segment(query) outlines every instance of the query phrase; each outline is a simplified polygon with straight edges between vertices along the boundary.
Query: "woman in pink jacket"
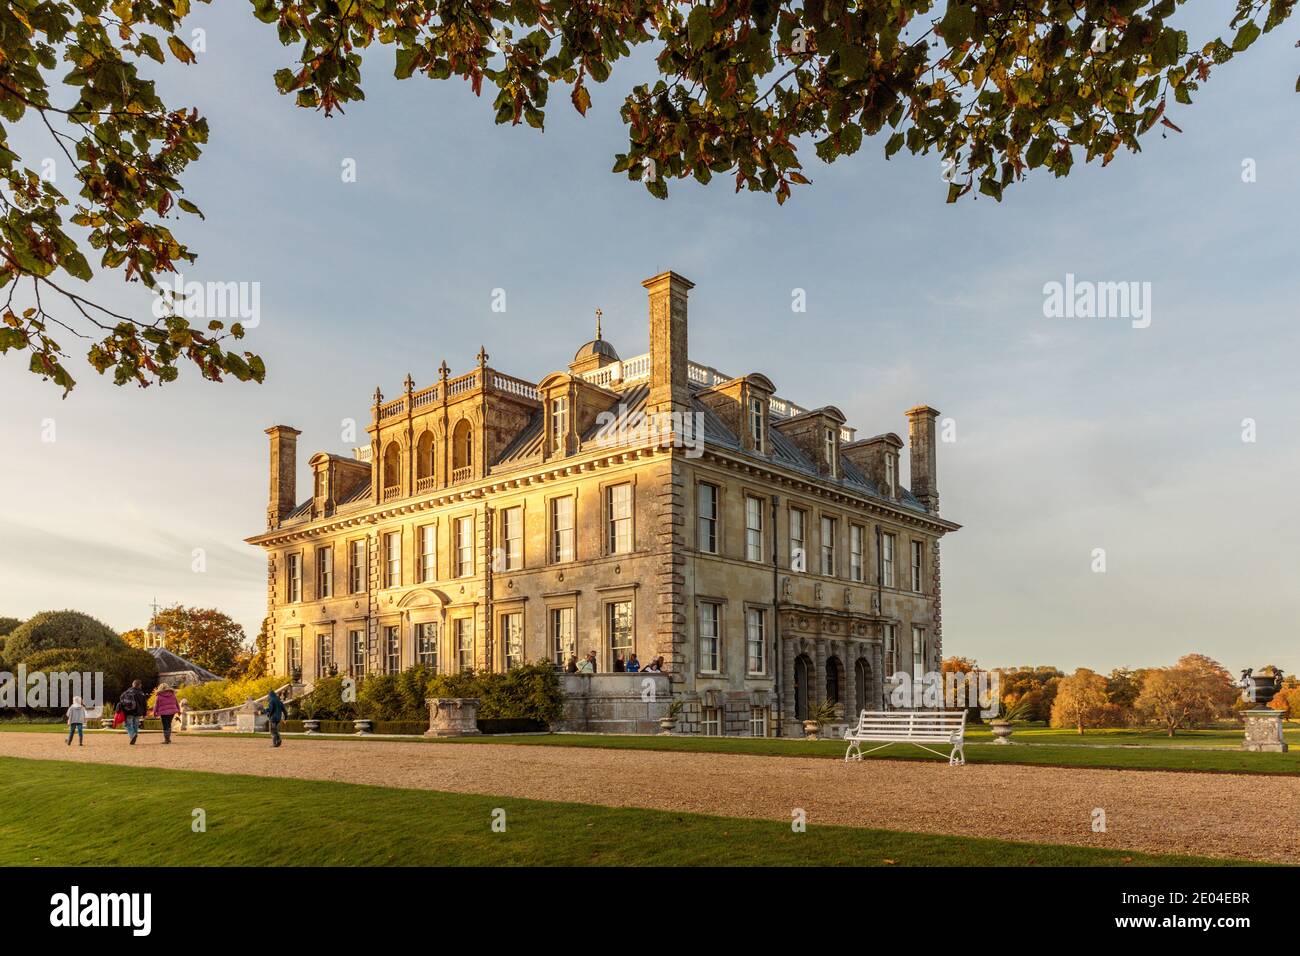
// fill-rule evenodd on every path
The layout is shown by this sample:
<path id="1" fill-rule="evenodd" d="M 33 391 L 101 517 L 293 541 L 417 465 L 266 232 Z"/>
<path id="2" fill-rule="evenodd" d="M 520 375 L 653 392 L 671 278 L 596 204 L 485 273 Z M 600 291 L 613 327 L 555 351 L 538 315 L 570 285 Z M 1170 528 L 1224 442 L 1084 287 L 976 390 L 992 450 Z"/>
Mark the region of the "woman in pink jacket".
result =
<path id="1" fill-rule="evenodd" d="M 161 719 L 165 745 L 171 743 L 171 727 L 174 716 L 180 712 L 180 707 L 174 692 L 167 683 L 160 683 L 157 689 L 153 710 L 153 714 Z"/>

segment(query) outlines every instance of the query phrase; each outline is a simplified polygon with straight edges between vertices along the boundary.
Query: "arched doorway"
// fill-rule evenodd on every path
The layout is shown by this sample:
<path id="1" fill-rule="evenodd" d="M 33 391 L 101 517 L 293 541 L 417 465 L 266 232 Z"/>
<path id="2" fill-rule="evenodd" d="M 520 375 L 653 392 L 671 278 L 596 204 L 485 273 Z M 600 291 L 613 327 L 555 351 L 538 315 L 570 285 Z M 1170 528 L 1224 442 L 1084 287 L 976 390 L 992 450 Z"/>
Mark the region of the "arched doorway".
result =
<path id="1" fill-rule="evenodd" d="M 869 691 L 871 684 L 871 668 L 866 658 L 859 657 L 855 665 L 856 706 L 858 714 L 866 710 Z"/>
<path id="2" fill-rule="evenodd" d="M 842 672 L 841 663 L 837 657 L 829 657 L 826 662 L 826 701 L 837 704 L 841 701 L 840 688 Z"/>
<path id="3" fill-rule="evenodd" d="M 794 690 L 795 718 L 799 721 L 806 720 L 808 715 L 810 692 L 810 677 L 811 663 L 807 655 L 800 654 L 794 661 Z"/>
<path id="4" fill-rule="evenodd" d="M 401 454 L 400 447 L 397 442 L 390 442 L 384 452 L 383 461 L 383 487 L 385 492 L 396 489 L 400 486 L 400 466 Z"/>

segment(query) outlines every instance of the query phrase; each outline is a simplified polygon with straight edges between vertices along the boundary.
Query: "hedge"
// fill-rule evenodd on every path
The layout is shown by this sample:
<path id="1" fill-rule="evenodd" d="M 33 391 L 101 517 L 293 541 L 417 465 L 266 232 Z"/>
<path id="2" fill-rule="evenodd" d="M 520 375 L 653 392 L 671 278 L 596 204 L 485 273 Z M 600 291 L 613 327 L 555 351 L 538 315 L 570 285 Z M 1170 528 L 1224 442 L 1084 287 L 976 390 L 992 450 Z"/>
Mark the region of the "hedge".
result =
<path id="1" fill-rule="evenodd" d="M 30 670 L 34 669 L 27 659 L 37 653 L 54 649 L 87 649 L 105 647 L 126 648 L 127 646 L 118 634 L 109 627 L 91 616 L 78 611 L 65 610 L 40 612 L 12 630 L 7 636 L 5 644 L 5 659 L 12 666 L 25 662 Z"/>
<path id="2" fill-rule="evenodd" d="M 29 673 L 35 671 L 54 672 L 103 673 L 103 704 L 110 713 L 114 705 L 133 680 L 141 679 L 146 694 L 152 690 L 158 679 L 157 663 L 154 657 L 146 651 L 132 648 L 122 644 L 117 646 L 55 648 L 30 654 L 23 662 Z M 83 688 L 83 697 L 90 693 L 90 688 Z"/>

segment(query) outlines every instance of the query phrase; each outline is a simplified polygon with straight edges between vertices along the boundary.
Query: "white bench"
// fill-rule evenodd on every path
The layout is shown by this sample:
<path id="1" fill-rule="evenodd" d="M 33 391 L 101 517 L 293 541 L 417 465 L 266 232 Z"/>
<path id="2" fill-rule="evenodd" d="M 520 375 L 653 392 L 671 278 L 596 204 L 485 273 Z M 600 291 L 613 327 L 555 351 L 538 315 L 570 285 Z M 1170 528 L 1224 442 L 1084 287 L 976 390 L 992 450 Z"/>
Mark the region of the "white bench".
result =
<path id="1" fill-rule="evenodd" d="M 848 743 L 845 760 L 861 760 L 864 754 L 874 752 L 895 743 L 911 743 L 930 753 L 948 757 L 950 766 L 964 765 L 964 729 L 967 712 L 963 710 L 881 711 L 864 711 L 860 714 L 856 725 L 845 730 L 844 738 Z M 935 744 L 951 746 L 948 755 L 925 745 Z M 880 743 L 878 747 L 865 751 L 860 748 L 862 743 Z"/>

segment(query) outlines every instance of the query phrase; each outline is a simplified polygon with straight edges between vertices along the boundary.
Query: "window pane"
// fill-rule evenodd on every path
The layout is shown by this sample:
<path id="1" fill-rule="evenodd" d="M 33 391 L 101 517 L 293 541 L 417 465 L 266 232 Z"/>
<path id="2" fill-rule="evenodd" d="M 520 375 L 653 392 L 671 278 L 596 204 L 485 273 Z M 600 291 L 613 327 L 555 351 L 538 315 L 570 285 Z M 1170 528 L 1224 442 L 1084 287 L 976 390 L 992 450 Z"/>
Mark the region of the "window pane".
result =
<path id="1" fill-rule="evenodd" d="M 746 499 L 746 559 L 752 561 L 763 561 L 763 527 L 762 500 L 748 495 Z"/>
<path id="2" fill-rule="evenodd" d="M 711 603 L 702 603 L 699 609 L 700 670 L 704 672 L 716 672 L 719 668 L 719 605 Z"/>
<path id="3" fill-rule="evenodd" d="M 749 673 L 758 674 L 765 673 L 766 653 L 765 633 L 766 614 L 762 609 L 750 608 L 747 612 L 747 669 Z"/>
<path id="4" fill-rule="evenodd" d="M 621 653 L 626 658 L 633 646 L 632 602 L 616 602 L 607 605 L 607 634 L 612 660 Z"/>
<path id="5" fill-rule="evenodd" d="M 574 560 L 574 500 L 571 496 L 552 499 L 552 561 L 557 562 L 565 562 Z"/>
<path id="6" fill-rule="evenodd" d="M 436 622 L 428 622 L 417 625 L 417 663 L 436 669 L 438 664 L 438 626 Z"/>
<path id="7" fill-rule="evenodd" d="M 619 484 L 609 488 L 607 505 L 609 517 L 608 550 L 612 553 L 626 553 L 632 551 L 632 484 Z"/>
<path id="8" fill-rule="evenodd" d="M 522 613 L 515 612 L 501 616 L 502 635 L 505 651 L 505 662 L 507 670 L 523 663 L 523 640 Z"/>
<path id="9" fill-rule="evenodd" d="M 566 665 L 570 657 L 576 654 L 576 636 L 574 626 L 574 617 L 575 609 L 571 607 L 552 609 L 551 614 L 551 627 L 552 643 L 555 663 L 560 666 Z"/>
<path id="10" fill-rule="evenodd" d="M 717 553 L 717 506 L 718 492 L 715 486 L 701 483 L 698 487 L 699 491 L 697 543 L 698 550 L 709 553 Z"/>

